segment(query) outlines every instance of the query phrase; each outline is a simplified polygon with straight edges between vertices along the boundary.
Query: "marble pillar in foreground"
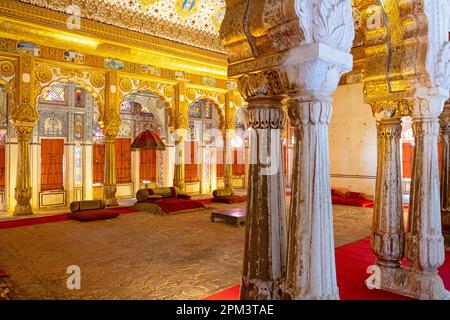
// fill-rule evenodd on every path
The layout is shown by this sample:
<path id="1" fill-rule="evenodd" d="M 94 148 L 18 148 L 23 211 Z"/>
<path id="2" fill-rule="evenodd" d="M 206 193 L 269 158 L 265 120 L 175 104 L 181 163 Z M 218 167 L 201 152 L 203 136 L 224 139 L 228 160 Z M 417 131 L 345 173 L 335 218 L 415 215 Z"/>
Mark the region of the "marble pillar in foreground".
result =
<path id="1" fill-rule="evenodd" d="M 400 262 L 403 258 L 404 254 L 404 225 L 402 196 L 401 145 L 400 141 L 402 129 L 401 118 L 387 113 L 380 113 L 375 115 L 377 119 L 377 175 L 376 184 L 375 201 L 371 239 L 371 248 L 377 259 L 376 265 L 381 268 L 383 274 L 391 269 L 396 269 L 400 267 Z"/>
<path id="2" fill-rule="evenodd" d="M 285 122 L 285 117 L 281 102 L 284 97 L 274 96 L 255 96 L 247 99 L 248 104 L 248 119 L 250 131 L 250 155 L 247 215 L 244 258 L 241 291 L 240 296 L 242 300 L 273 300 L 282 298 L 282 288 L 285 272 L 286 250 L 286 243 L 287 239 L 286 228 L 284 186 L 281 133 Z"/>

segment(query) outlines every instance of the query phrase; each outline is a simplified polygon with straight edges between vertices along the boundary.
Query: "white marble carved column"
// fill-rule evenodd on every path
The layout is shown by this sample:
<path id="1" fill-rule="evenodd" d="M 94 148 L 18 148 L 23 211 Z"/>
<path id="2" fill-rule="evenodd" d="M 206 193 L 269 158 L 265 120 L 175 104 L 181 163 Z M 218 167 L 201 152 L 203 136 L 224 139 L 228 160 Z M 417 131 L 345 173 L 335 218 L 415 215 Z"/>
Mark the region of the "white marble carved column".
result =
<path id="1" fill-rule="evenodd" d="M 395 116 L 395 109 L 392 113 L 386 112 L 378 112 L 374 110 L 377 121 L 377 168 L 376 191 L 371 240 L 371 246 L 373 251 L 377 258 L 377 265 L 381 268 L 382 272 L 388 272 L 391 268 L 395 269 L 400 267 L 400 262 L 404 255 L 404 230 L 401 180 L 402 182 L 400 143 L 402 128 L 401 121 L 401 117 Z"/>
<path id="2" fill-rule="evenodd" d="M 250 157 L 248 198 L 246 210 L 247 215 L 244 258 L 241 291 L 241 300 L 274 300 L 282 298 L 281 291 L 285 275 L 286 245 L 287 237 L 286 233 L 285 202 L 284 191 L 281 133 L 285 121 L 285 117 L 281 102 L 284 97 L 276 96 L 260 96 L 256 94 L 247 99 L 248 104 L 248 122 L 250 130 Z M 248 84 L 263 83 L 262 78 L 245 82 Z"/>
<path id="3" fill-rule="evenodd" d="M 441 181 L 440 179 L 441 187 L 441 208 L 442 228 L 443 234 L 447 247 L 450 247 L 450 101 L 445 107 L 444 111 L 440 117 L 441 132 L 442 150 L 442 164 Z"/>
<path id="4" fill-rule="evenodd" d="M 404 293 L 410 296 L 421 299 L 450 299 L 450 294 L 444 287 L 442 280 L 438 274 L 438 268 L 443 264 L 445 257 L 444 240 L 442 235 L 441 222 L 438 158 L 438 151 L 437 146 L 439 130 L 439 124 L 438 117 L 442 110 L 445 101 L 448 97 L 448 91 L 437 89 L 425 89 L 419 88 L 417 94 L 412 126 L 415 139 L 415 145 L 411 186 L 411 194 L 405 250 L 406 256 L 411 263 Z"/>
<path id="5" fill-rule="evenodd" d="M 300 46 L 292 50 L 284 68 L 289 83 L 291 102 L 289 113 L 296 137 L 292 178 L 292 194 L 289 221 L 288 254 L 285 295 L 285 299 L 338 299 L 339 295 L 336 277 L 334 250 L 334 241 L 329 160 L 328 130 L 332 112 L 332 94 L 336 89 L 342 74 L 351 70 L 353 61 L 350 50 L 354 36 L 351 2 L 343 1 L 314 1 L 296 1 L 296 10 L 300 20 L 300 24 L 305 33 L 305 40 Z"/>

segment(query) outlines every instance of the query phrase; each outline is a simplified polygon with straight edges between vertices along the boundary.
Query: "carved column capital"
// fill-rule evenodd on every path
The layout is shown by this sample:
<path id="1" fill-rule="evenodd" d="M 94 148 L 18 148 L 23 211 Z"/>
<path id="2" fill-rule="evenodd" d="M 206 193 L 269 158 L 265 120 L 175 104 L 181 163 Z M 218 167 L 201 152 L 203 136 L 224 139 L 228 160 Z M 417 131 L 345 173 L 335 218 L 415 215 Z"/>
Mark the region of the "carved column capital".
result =
<path id="1" fill-rule="evenodd" d="M 247 121 L 248 127 L 255 129 L 278 129 L 280 130 L 284 128 L 286 120 L 285 112 L 281 107 L 281 102 L 282 98 L 278 97 L 264 98 L 257 97 L 253 98 L 248 98 L 249 105 L 247 108 Z"/>
<path id="2" fill-rule="evenodd" d="M 249 74 L 243 76 L 238 79 L 238 88 L 242 96 L 246 99 L 252 97 L 263 97 L 276 96 L 281 95 L 286 93 L 286 88 L 282 86 L 284 84 L 281 79 L 280 71 L 273 69 L 275 70 L 267 70 Z"/>

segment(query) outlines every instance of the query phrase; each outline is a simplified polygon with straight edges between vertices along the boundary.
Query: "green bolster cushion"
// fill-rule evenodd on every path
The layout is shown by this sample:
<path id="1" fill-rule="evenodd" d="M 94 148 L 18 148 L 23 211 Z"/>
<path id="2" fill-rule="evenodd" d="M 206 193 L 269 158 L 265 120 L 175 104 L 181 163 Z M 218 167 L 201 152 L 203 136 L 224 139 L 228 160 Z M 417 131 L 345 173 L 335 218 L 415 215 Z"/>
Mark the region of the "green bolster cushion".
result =
<path id="1" fill-rule="evenodd" d="M 162 200 L 163 197 L 160 195 L 151 195 L 147 197 L 147 201 L 148 200 L 157 202 L 156 201 Z"/>
<path id="2" fill-rule="evenodd" d="M 152 188 L 153 194 L 157 195 L 161 195 L 164 198 L 168 198 L 172 197 L 172 193 L 170 188 Z"/>
<path id="3" fill-rule="evenodd" d="M 106 200 L 89 200 L 85 201 L 77 201 L 73 202 L 70 204 L 70 208 L 71 212 L 90 210 L 102 209 L 106 208 Z"/>
<path id="4" fill-rule="evenodd" d="M 149 190 L 147 189 L 139 189 L 136 194 L 136 198 L 138 202 L 143 202 L 148 198 L 149 194 Z"/>
<path id="5" fill-rule="evenodd" d="M 216 199 L 216 197 L 230 196 L 234 195 L 234 189 L 232 188 L 225 188 L 221 189 L 218 189 L 213 191 L 213 195 Z"/>

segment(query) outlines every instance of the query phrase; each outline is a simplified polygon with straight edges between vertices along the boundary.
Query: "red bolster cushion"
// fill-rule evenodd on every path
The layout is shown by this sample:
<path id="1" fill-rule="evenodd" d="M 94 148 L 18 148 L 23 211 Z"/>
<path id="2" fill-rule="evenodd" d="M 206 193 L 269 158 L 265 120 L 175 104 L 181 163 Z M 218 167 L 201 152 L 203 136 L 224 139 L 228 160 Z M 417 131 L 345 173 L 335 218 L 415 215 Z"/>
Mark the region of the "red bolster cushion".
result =
<path id="1" fill-rule="evenodd" d="M 102 209 L 100 210 L 94 210 L 82 211 L 72 212 L 68 214 L 69 218 L 75 220 L 87 222 L 90 221 L 103 220 L 108 219 L 115 218 L 120 214 L 112 210 L 106 209 Z"/>
<path id="2" fill-rule="evenodd" d="M 359 199 L 361 195 L 361 193 L 357 192 L 348 192 L 347 195 L 347 197 L 352 198 Z"/>

